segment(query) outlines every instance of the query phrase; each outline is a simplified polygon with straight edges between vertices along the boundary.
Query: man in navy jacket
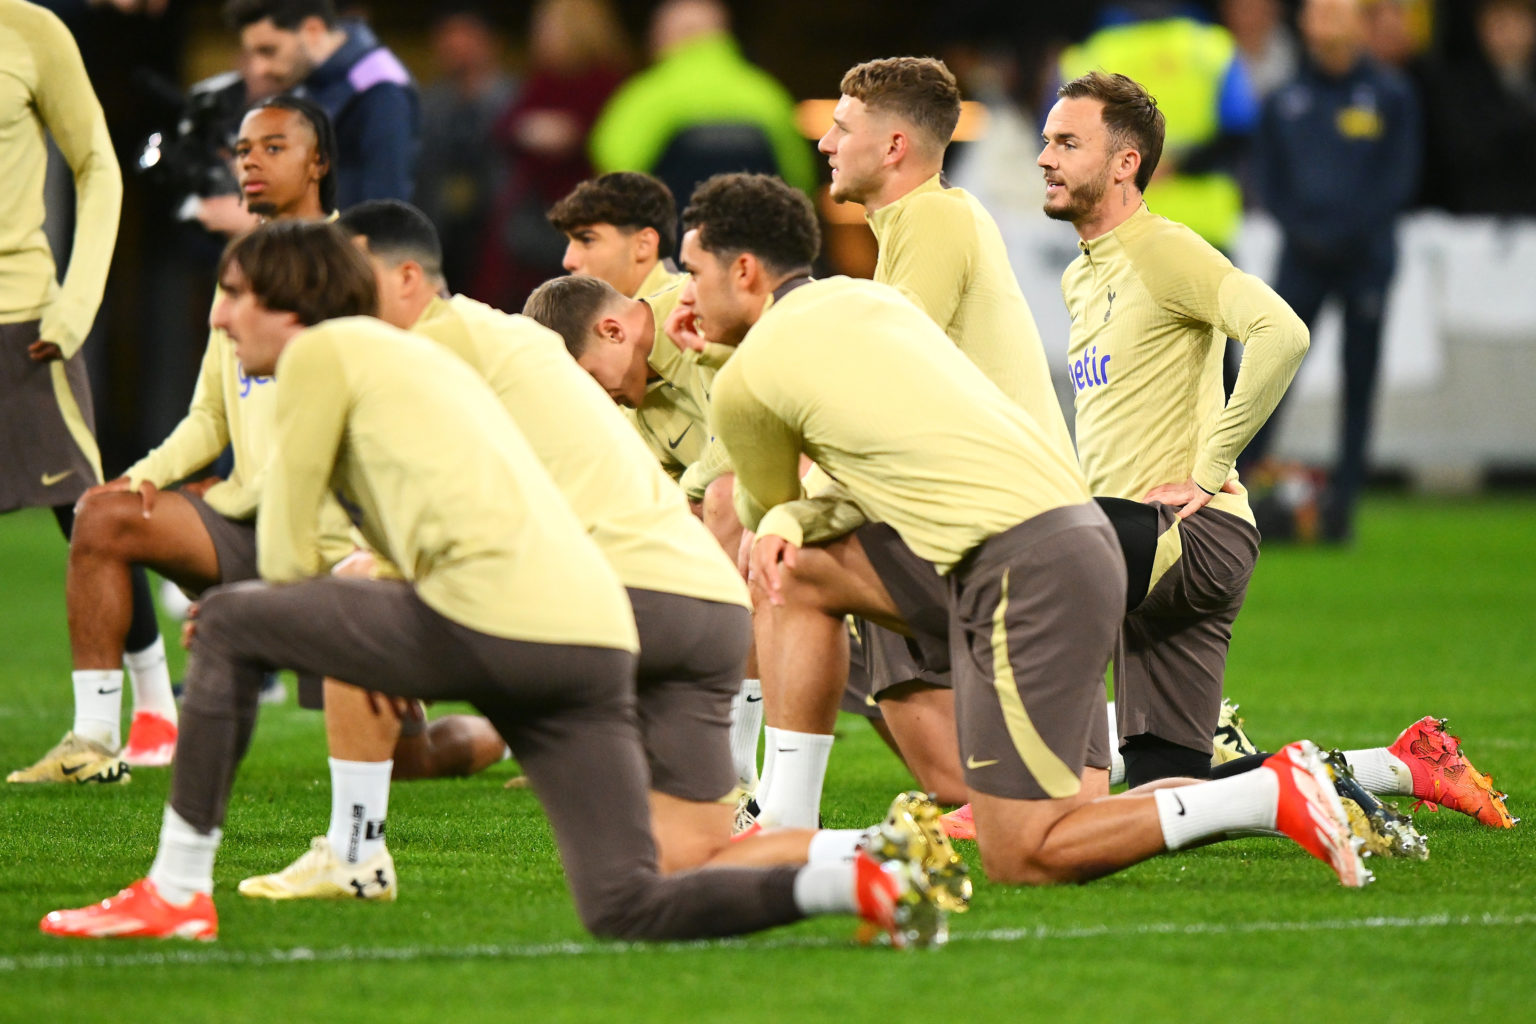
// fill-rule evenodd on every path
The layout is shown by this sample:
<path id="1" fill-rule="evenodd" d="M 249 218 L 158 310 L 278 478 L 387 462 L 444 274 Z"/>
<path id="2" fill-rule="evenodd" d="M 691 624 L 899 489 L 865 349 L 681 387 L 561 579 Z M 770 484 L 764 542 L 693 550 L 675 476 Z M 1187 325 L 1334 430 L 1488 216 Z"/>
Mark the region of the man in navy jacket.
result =
<path id="1" fill-rule="evenodd" d="M 1267 100 L 1257 139 L 1255 164 L 1261 203 L 1277 221 L 1285 238 L 1275 289 L 1309 325 L 1314 325 L 1326 298 L 1336 296 L 1344 311 L 1344 387 L 1341 441 L 1322 521 L 1324 539 L 1344 542 L 1351 538 L 1354 506 L 1364 477 L 1387 294 L 1396 264 L 1395 221 L 1415 192 L 1421 145 L 1418 106 L 1407 78 L 1374 60 L 1364 51 L 1364 29 L 1359 0 L 1304 0 L 1300 21 L 1308 56 L 1298 76 Z M 1245 461 L 1258 461 L 1271 441 L 1279 415 L 1273 415 L 1249 447 Z"/>

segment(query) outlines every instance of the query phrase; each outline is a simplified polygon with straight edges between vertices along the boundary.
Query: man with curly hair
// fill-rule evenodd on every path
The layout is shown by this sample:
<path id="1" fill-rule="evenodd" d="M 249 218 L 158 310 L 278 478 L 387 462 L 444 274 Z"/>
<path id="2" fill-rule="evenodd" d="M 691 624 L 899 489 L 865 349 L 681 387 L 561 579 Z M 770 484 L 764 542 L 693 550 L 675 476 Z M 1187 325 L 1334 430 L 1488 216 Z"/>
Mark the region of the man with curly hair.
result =
<path id="1" fill-rule="evenodd" d="M 677 213 L 674 197 L 663 181 L 639 172 L 613 172 L 582 182 L 549 209 L 546 219 L 569 240 L 562 263 L 566 272 L 597 277 L 624 294 L 637 298 L 657 293 L 682 280 L 673 260 L 677 239 Z"/>

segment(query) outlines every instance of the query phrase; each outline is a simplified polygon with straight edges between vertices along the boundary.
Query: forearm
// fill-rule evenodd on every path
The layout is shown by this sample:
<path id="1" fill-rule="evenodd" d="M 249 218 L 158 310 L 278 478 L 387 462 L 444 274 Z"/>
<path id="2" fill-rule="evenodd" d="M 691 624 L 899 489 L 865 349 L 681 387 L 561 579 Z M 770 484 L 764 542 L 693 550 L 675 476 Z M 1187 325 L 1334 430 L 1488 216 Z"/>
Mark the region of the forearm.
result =
<path id="1" fill-rule="evenodd" d="M 699 459 L 685 470 L 678 481 L 680 486 L 691 501 L 702 501 L 705 493 L 710 484 L 723 475 L 732 471 L 730 461 L 723 445 L 716 439 L 712 439 Z"/>
<path id="2" fill-rule="evenodd" d="M 1276 408 L 1295 375 L 1310 343 L 1306 325 L 1268 286 L 1247 274 L 1234 274 L 1222 288 L 1222 303 L 1227 315 L 1217 327 L 1239 340 L 1244 346 L 1239 372 L 1231 395 L 1196 460 L 1191 476 L 1200 487 L 1211 493 L 1221 490 L 1237 457 Z"/>

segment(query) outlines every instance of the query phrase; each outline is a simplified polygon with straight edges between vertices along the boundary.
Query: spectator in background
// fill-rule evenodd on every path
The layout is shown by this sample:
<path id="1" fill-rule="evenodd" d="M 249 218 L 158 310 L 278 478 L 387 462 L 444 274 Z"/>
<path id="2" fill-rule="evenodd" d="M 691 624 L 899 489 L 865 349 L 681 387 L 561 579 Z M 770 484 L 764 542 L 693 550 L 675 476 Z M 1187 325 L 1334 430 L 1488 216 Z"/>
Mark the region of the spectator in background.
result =
<path id="1" fill-rule="evenodd" d="M 465 288 L 473 278 L 494 196 L 506 166 L 500 148 L 492 143 L 494 124 L 513 98 L 516 83 L 502 70 L 501 40 L 479 12 L 461 8 L 438 17 L 431 30 L 431 51 L 439 79 L 422 92 L 422 144 L 416 184 L 417 206 L 434 222 L 442 243 L 444 276 L 455 288 Z"/>
<path id="2" fill-rule="evenodd" d="M 1232 35 L 1247 71 L 1254 94 L 1261 100 L 1292 79 L 1296 72 L 1299 58 L 1297 41 L 1286 22 L 1284 9 L 1279 0 L 1221 0 L 1219 7 L 1220 22 Z"/>
<path id="3" fill-rule="evenodd" d="M 1369 55 L 1360 0 L 1305 0 L 1299 20 L 1308 57 L 1298 78 L 1266 102 L 1255 155 L 1262 202 L 1280 226 L 1284 242 L 1275 289 L 1309 325 L 1315 325 L 1323 303 L 1330 295 L 1342 300 L 1344 317 L 1344 391 L 1340 448 L 1322 513 L 1322 538 L 1338 543 L 1351 539 L 1354 508 L 1365 474 L 1386 300 L 1396 263 L 1395 223 L 1414 193 L 1420 158 L 1420 134 L 1417 105 L 1408 79 Z M 1279 408 L 1247 449 L 1245 461 L 1256 462 L 1267 453 L 1279 418 Z"/>
<path id="4" fill-rule="evenodd" d="M 224 11 L 227 22 L 239 35 L 248 84 L 254 93 L 268 95 L 291 90 L 317 103 L 333 120 L 337 143 L 337 208 L 343 209 L 369 198 L 412 198 L 419 131 L 419 102 L 415 84 L 401 62 L 360 19 L 339 19 L 332 0 L 226 0 Z"/>
<path id="5" fill-rule="evenodd" d="M 1365 29 L 1365 47 L 1380 63 L 1403 70 L 1409 69 L 1428 48 L 1433 17 L 1433 0 L 1362 0 Z"/>
<path id="6" fill-rule="evenodd" d="M 1530 187 L 1530 169 L 1536 166 L 1536 4 L 1531 0 L 1484 0 L 1477 9 L 1475 23 L 1478 52 L 1469 59 L 1437 63 L 1427 70 L 1424 96 L 1426 129 L 1424 202 L 1456 213 L 1536 216 L 1536 194 Z"/>
<path id="7" fill-rule="evenodd" d="M 689 197 L 696 185 L 717 172 L 750 171 L 776 174 L 806 193 L 815 186 L 816 174 L 810 146 L 797 127 L 793 98 L 774 78 L 745 59 L 731 33 L 727 8 L 716 0 L 668 0 L 658 7 L 652 19 L 650 41 L 654 65 L 625 82 L 603 111 L 590 140 L 593 161 L 599 172 L 626 170 L 648 172 L 665 181 L 675 196 Z"/>
<path id="8" fill-rule="evenodd" d="M 502 309 L 520 310 L 529 293 L 543 281 L 561 273 L 566 239 L 545 220 L 545 210 L 593 172 L 587 156 L 587 140 L 599 113 L 629 68 L 629 45 L 612 6 L 605 0 L 541 0 L 532 11 L 527 74 L 517 97 L 497 122 L 492 136 L 507 160 L 507 176 L 495 205 L 481 263 L 470 294 Z"/>
<path id="9" fill-rule="evenodd" d="M 1209 24 L 1185 13 L 1183 4 L 1140 0 L 1107 7 L 1102 17 L 1103 26 L 1081 44 L 1067 49 L 1060 60 L 1061 81 L 1069 81 L 1097 68 L 1123 74 L 1140 83 L 1156 99 L 1167 120 L 1166 147 L 1144 198 L 1152 212 L 1187 225 L 1218 249 L 1229 253 L 1242 215 L 1242 196 L 1237 175 L 1258 118 L 1259 106 L 1231 33 L 1219 25 Z"/>

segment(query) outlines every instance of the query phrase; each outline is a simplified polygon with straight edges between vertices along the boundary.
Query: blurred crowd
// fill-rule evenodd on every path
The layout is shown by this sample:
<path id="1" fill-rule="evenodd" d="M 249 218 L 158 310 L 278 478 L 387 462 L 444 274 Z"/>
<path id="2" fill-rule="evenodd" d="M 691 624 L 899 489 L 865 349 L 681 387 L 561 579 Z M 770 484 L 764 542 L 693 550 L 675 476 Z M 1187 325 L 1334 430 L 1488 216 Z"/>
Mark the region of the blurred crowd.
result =
<path id="1" fill-rule="evenodd" d="M 911 52 L 938 51 L 989 111 L 990 137 L 953 147 L 972 190 L 987 200 L 986 178 L 1038 208 L 1032 148 L 1056 84 L 1096 65 L 1123 71 L 1147 84 L 1169 116 L 1169 147 L 1148 198 L 1155 211 L 1188 223 L 1225 251 L 1245 211 L 1263 207 L 1278 221 L 1287 244 L 1278 287 L 1304 314 L 1330 293 L 1351 304 L 1355 378 L 1374 378 L 1382 289 L 1392 272 L 1393 219 L 1414 206 L 1501 216 L 1536 215 L 1536 195 L 1521 180 L 1536 150 L 1536 0 L 1218 0 L 1205 4 L 1146 0 L 1076 5 L 1054 12 L 1002 0 L 958 0 L 946 5 L 870 5 L 881 40 L 908 24 Z M 309 92 L 336 117 L 342 160 L 354 160 L 340 205 L 385 195 L 410 199 L 430 214 L 444 238 L 447 279 L 458 290 L 513 311 L 539 282 L 562 272 L 567 241 L 546 219 L 547 209 L 587 176 L 614 170 L 648 170 L 667 182 L 683 206 L 694 183 L 720 170 L 764 170 L 813 193 L 826 173 L 796 115 L 792 90 L 750 59 L 763 40 L 739 37 L 730 16 L 745 9 L 713 0 L 667 0 L 653 6 L 598 0 L 544 0 L 518 7 L 433 6 L 399 58 L 373 34 L 363 10 L 341 7 L 316 23 L 312 11 L 331 5 L 293 0 L 232 0 L 224 6 L 225 28 L 241 45 L 240 67 L 205 88 L 227 121 L 255 99 L 283 90 Z M 224 237 L 247 217 L 234 196 L 164 175 L 143 204 L 125 216 L 124 236 L 155 240 L 120 260 L 102 319 L 137 324 L 134 352 L 95 359 L 98 377 L 134 378 L 133 397 L 105 403 L 107 461 L 119 463 L 161 435 L 183 409 L 201 347 L 212 265 Z M 174 54 L 207 28 L 172 0 L 44 0 L 83 36 L 88 68 L 138 47 L 147 65 L 180 66 Z M 150 121 L 145 103 L 107 95 L 98 83 L 126 168 L 132 168 Z M 873 55 L 854 26 L 830 12 L 824 49 L 841 47 L 830 67 Z M 165 101 L 158 125 L 188 124 L 182 86 L 140 75 L 136 80 Z M 834 96 L 835 77 L 813 88 L 781 59 L 772 69 L 803 98 Z M 868 273 L 829 245 L 827 269 Z M 1356 387 L 1367 414 L 1370 389 Z"/>

